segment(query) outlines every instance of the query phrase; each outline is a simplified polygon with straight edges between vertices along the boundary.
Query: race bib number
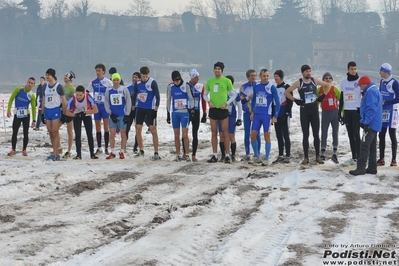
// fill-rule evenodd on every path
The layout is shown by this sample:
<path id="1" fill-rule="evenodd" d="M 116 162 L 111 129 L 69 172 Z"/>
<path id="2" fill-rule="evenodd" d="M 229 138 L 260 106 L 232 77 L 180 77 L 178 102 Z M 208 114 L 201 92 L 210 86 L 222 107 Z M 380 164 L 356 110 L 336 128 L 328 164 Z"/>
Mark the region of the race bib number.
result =
<path id="1" fill-rule="evenodd" d="M 214 85 L 213 90 L 213 92 L 216 92 L 214 93 L 218 92 L 218 85 Z"/>
<path id="2" fill-rule="evenodd" d="M 139 101 L 144 102 L 146 102 L 147 98 L 147 93 L 139 93 L 138 96 Z"/>
<path id="3" fill-rule="evenodd" d="M 383 123 L 388 122 L 389 122 L 390 118 L 390 111 L 386 110 L 382 112 L 382 121 Z"/>
<path id="4" fill-rule="evenodd" d="M 46 102 L 48 103 L 52 103 L 53 101 L 53 96 L 52 95 L 48 95 L 46 98 Z"/>
<path id="5" fill-rule="evenodd" d="M 267 101 L 266 97 L 262 96 L 257 96 L 256 99 L 256 105 L 259 106 L 265 106 L 267 105 Z"/>
<path id="6" fill-rule="evenodd" d="M 175 99 L 174 101 L 175 109 L 185 109 L 187 108 L 186 104 L 187 106 L 187 100 L 185 99 Z"/>
<path id="7" fill-rule="evenodd" d="M 305 104 L 314 103 L 316 100 L 317 99 L 316 94 L 312 94 L 314 93 L 305 95 Z"/>
<path id="8" fill-rule="evenodd" d="M 20 107 L 16 108 L 16 114 L 17 118 L 24 118 L 28 116 L 28 109 L 25 107 Z"/>
<path id="9" fill-rule="evenodd" d="M 344 94 L 344 98 L 345 102 L 350 103 L 350 102 L 354 102 L 355 100 L 354 93 L 352 92 L 345 92 Z"/>
<path id="10" fill-rule="evenodd" d="M 96 93 L 95 99 L 97 103 L 102 103 L 104 102 L 105 94 L 103 93 Z"/>
<path id="11" fill-rule="evenodd" d="M 111 99 L 111 103 L 113 106 L 117 106 L 122 105 L 122 95 L 120 94 L 111 94 L 110 99 Z"/>

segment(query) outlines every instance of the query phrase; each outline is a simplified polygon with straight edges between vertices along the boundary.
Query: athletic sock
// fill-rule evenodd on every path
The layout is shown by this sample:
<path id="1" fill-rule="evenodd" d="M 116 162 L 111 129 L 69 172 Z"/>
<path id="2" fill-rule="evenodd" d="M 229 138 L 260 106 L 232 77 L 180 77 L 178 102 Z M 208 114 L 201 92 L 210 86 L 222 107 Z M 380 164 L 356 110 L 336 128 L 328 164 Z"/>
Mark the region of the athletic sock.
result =
<path id="1" fill-rule="evenodd" d="M 321 156 L 325 156 L 326 149 L 324 148 L 322 148 L 321 151 Z"/>
<path id="2" fill-rule="evenodd" d="M 265 145 L 265 159 L 268 160 L 269 160 L 270 153 L 271 149 L 271 142 L 267 142 Z"/>
<path id="3" fill-rule="evenodd" d="M 225 157 L 226 153 L 225 155 L 225 149 L 224 142 L 219 142 L 219 146 L 222 154 L 222 157 Z"/>
<path id="4" fill-rule="evenodd" d="M 337 147 L 334 147 L 333 150 L 333 154 L 335 154 L 336 156 L 337 151 Z"/>
<path id="5" fill-rule="evenodd" d="M 252 149 L 253 147 L 255 157 L 259 158 L 258 157 L 260 156 L 258 148 L 258 142 L 256 141 L 252 142 L 251 141 Z"/>
<path id="6" fill-rule="evenodd" d="M 99 149 L 101 146 L 102 137 L 102 133 L 100 132 L 96 132 L 96 138 Z"/>
<path id="7" fill-rule="evenodd" d="M 235 155 L 236 151 L 236 143 L 231 143 L 230 147 L 231 145 L 231 154 L 234 155 Z"/>
<path id="8" fill-rule="evenodd" d="M 104 132 L 104 135 L 105 149 L 109 148 L 108 147 L 109 141 L 109 132 Z"/>

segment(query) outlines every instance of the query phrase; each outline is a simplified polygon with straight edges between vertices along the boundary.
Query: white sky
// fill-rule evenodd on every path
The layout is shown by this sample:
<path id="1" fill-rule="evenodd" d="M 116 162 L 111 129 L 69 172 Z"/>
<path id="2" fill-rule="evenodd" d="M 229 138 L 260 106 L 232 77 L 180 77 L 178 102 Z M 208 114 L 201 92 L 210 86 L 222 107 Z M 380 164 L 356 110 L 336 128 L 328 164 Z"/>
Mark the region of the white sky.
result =
<path id="1" fill-rule="evenodd" d="M 189 4 L 189 0 L 150 0 L 152 8 L 156 10 L 158 15 L 168 15 L 174 12 L 181 13 L 185 10 L 185 7 Z M 129 4 L 133 0 L 117 0 L 113 1 L 105 0 L 91 0 L 92 5 L 99 10 L 123 10 L 129 8 Z M 378 0 L 367 0 L 372 10 L 376 10 L 378 7 Z M 54 3 L 54 0 L 41 0 L 41 3 L 46 6 L 50 3 Z M 66 3 L 70 4 L 80 2 L 79 0 L 65 0 Z"/>

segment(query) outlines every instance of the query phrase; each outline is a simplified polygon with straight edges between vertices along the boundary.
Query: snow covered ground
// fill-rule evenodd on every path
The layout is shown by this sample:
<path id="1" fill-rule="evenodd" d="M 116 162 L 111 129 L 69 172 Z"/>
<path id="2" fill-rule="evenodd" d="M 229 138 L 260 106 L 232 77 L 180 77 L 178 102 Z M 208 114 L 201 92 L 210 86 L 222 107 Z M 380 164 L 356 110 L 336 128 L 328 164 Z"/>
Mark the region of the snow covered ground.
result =
<path id="1" fill-rule="evenodd" d="M 378 167 L 378 175 L 350 176 L 347 172 L 355 167 L 346 165 L 350 158 L 349 141 L 344 127 L 340 127 L 339 166 L 329 160 L 323 165 L 314 165 L 307 169 L 300 169 L 299 164 L 302 159 L 301 129 L 299 123 L 299 108 L 295 105 L 291 128 L 293 158 L 291 164 L 256 167 L 239 161 L 230 165 L 220 163 L 212 164 L 205 163 L 211 153 L 209 123 L 200 125 L 198 163 L 172 162 L 174 155 L 173 130 L 166 122 L 165 106 L 161 106 L 159 116 L 160 155 L 164 158 L 157 162 L 150 161 L 151 135 L 144 134 L 146 158 L 133 158 L 132 151 L 133 129 L 128 143 L 129 151 L 125 159 L 105 160 L 105 154 L 98 160 L 90 160 L 84 132 L 82 161 L 71 160 L 55 162 L 45 160 L 50 151 L 49 140 L 46 130 L 30 131 L 29 156 L 24 158 L 20 153 L 11 158 L 4 155 L 10 150 L 11 119 L 7 120 L 7 133 L 1 125 L 0 140 L 0 265 L 271 265 L 334 265 L 326 263 L 334 262 L 346 265 L 378 265 L 396 265 L 397 261 L 395 252 L 399 252 L 399 172 L 397 167 Z M 238 156 L 244 156 L 243 127 L 238 127 L 237 132 Z M 277 144 L 273 129 L 272 158 L 277 157 Z M 388 252 L 390 257 L 376 258 L 373 250 Z M 66 147 L 66 126 L 61 128 L 64 151 Z M 367 258 L 353 257 L 354 252 L 368 252 Z M 18 148 L 22 146 L 22 133 L 18 139 Z M 327 156 L 331 156 L 330 136 Z M 390 145 L 385 156 L 390 161 Z M 345 256 L 345 251 L 351 251 L 352 257 Z"/>

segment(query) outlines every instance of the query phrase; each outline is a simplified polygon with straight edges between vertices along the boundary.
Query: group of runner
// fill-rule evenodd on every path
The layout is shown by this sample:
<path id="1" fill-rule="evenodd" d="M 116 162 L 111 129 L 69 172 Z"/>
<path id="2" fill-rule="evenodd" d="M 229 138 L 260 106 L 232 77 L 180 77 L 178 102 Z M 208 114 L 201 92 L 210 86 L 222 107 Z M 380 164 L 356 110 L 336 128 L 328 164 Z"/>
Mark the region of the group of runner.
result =
<path id="1" fill-rule="evenodd" d="M 199 82 L 199 72 L 193 68 L 189 73 L 191 79 L 185 82 L 178 71 L 173 71 L 171 75 L 172 82 L 167 86 L 167 123 L 172 124 L 176 151 L 175 161 L 197 161 L 198 133 L 200 123 L 206 123 L 208 115 L 210 119 L 212 155 L 208 162 L 212 163 L 220 161 L 227 163 L 237 161 L 235 131 L 237 126 L 244 125 L 244 138 L 245 154 L 241 160 L 254 164 L 269 165 L 271 146 L 271 125 L 274 125 L 278 143 L 278 157 L 272 163 L 289 163 L 291 158 L 290 121 L 294 101 L 300 108 L 300 120 L 303 136 L 302 140 L 304 155 L 302 165 L 309 165 L 309 144 L 310 126 L 313 133 L 313 142 L 316 155 L 315 162 L 321 165 L 327 159 L 326 155 L 328 128 L 332 125 L 332 161 L 338 164 L 338 124 L 346 125 L 350 144 L 353 165 L 359 157 L 361 143 L 360 132 L 360 108 L 362 97 L 356 63 L 349 61 L 347 78 L 342 80 L 340 89 L 332 85 L 333 76 L 327 71 L 321 79 L 313 78 L 310 66 L 306 65 L 301 66 L 302 77 L 291 85 L 284 83 L 284 71 L 276 70 L 273 76 L 275 85 L 269 80 L 270 74 L 267 69 L 260 70 L 258 77 L 256 69 L 249 69 L 246 73 L 247 81 L 237 90 L 233 88 L 234 78 L 228 75 L 223 76 L 224 66 L 223 62 L 215 62 L 214 67 L 214 77 L 207 80 L 205 86 Z M 91 158 L 96 159 L 103 152 L 107 155 L 106 159 L 125 158 L 126 146 L 130 128 L 134 121 L 136 130 L 134 152 L 135 157 L 144 156 L 142 129 L 144 121 L 148 126 L 152 137 L 154 152 L 153 159 L 159 161 L 157 123 L 157 114 L 160 103 L 160 95 L 157 82 L 150 76 L 150 69 L 144 66 L 132 75 L 132 85 L 124 86 L 121 77 L 113 67 L 109 71 L 111 79 L 105 77 L 106 69 L 103 64 L 96 64 L 95 69 L 97 77 L 85 88 L 81 85 L 76 88 L 71 84 L 76 75 L 71 70 L 64 75 L 65 86 L 58 83 L 55 70 L 50 68 L 46 72 L 45 78 L 47 85 L 41 78 L 41 94 L 36 98 L 32 91 L 36 80 L 32 77 L 28 79 L 26 86 L 15 88 L 9 100 L 7 116 L 11 118 L 11 105 L 15 102 L 11 156 L 15 154 L 18 129 L 22 122 L 24 131 L 23 155 L 27 155 L 28 133 L 30 118 L 29 104 L 31 105 L 32 116 L 36 118 L 36 103 L 39 108 L 38 119 L 47 126 L 53 150 L 48 159 L 58 161 L 62 153 L 59 130 L 62 123 L 67 123 L 68 139 L 68 149 L 62 158 L 70 158 L 74 131 L 77 155 L 72 159 L 82 159 L 81 146 L 81 123 L 85 126 Z M 382 127 L 380 131 L 380 157 L 376 164 L 380 166 L 385 164 L 385 136 L 388 128 L 392 143 L 391 166 L 396 166 L 396 152 L 397 148 L 396 129 L 398 122 L 398 114 L 399 92 L 398 83 L 391 75 L 392 66 L 386 63 L 381 66 L 380 90 L 383 100 Z M 264 156 L 260 156 L 261 146 L 260 130 L 263 127 L 265 145 Z M 97 147 L 95 152 L 91 117 L 94 113 Z M 121 146 L 118 154 L 115 147 L 115 138 L 117 133 L 121 134 Z M 191 159 L 188 131 L 190 123 L 192 127 Z M 319 135 L 320 123 L 319 106 L 322 110 L 321 121 L 321 144 Z M 222 156 L 218 159 L 218 132 L 219 134 L 219 145 Z M 299 97 L 295 98 L 293 92 L 297 88 Z M 30 125 L 37 129 L 36 119 Z M 104 135 L 104 151 L 102 147 L 102 139 Z M 251 161 L 251 146 L 254 154 Z"/>

